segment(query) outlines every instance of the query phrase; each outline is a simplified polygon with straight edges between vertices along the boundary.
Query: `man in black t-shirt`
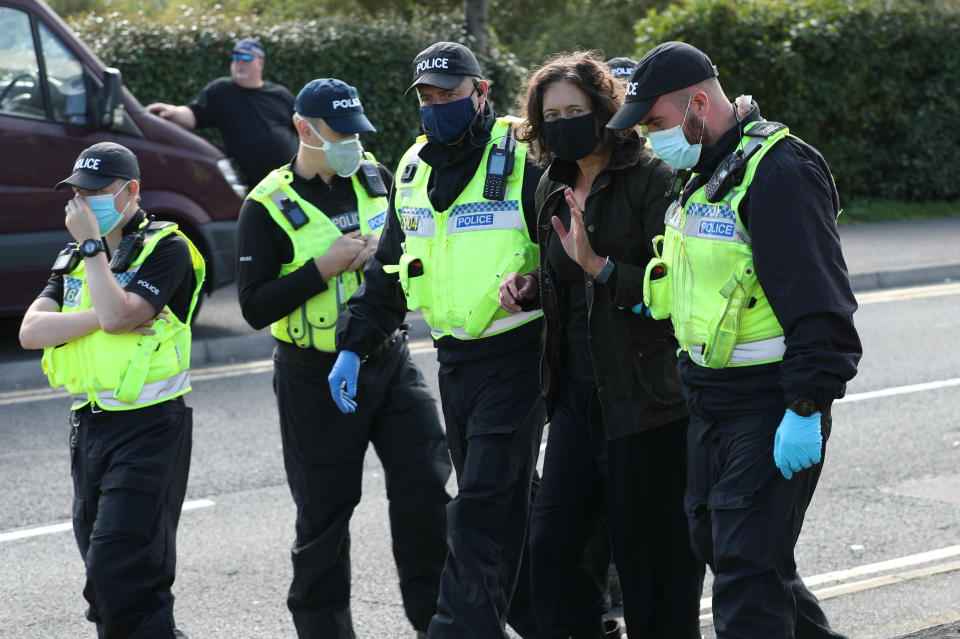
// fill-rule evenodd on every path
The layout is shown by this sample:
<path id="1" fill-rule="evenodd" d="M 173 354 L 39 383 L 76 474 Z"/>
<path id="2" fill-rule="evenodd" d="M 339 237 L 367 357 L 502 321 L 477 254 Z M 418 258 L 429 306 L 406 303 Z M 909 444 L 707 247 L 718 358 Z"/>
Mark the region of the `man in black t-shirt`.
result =
<path id="1" fill-rule="evenodd" d="M 43 368 L 52 386 L 64 386 L 72 394 L 70 451 L 74 491 L 73 528 L 87 574 L 83 594 L 89 604 L 87 615 L 102 639 L 184 637 L 174 626 L 172 586 L 175 574 L 176 532 L 187 483 L 192 439 L 192 414 L 182 398 L 189 390 L 190 319 L 203 283 L 203 258 L 189 240 L 170 223 L 148 221 L 139 206 L 140 172 L 135 155 L 120 144 L 101 142 L 83 151 L 74 165 L 73 173 L 55 188 L 71 187 L 76 195 L 65 206 L 65 225 L 75 241 L 57 257 L 49 283 L 25 313 L 19 337 L 24 349 L 44 349 Z"/>
<path id="2" fill-rule="evenodd" d="M 177 123 L 190 130 L 214 127 L 218 129 L 226 147 L 226 153 L 236 161 L 250 189 L 260 182 L 272 169 L 285 163 L 297 152 L 298 136 L 292 122 L 294 98 L 291 92 L 281 85 L 263 81 L 262 77 L 265 61 L 264 47 L 255 38 L 238 41 L 232 52 L 231 76 L 218 78 L 207 85 L 190 106 L 153 103 L 146 107 L 149 112 Z"/>

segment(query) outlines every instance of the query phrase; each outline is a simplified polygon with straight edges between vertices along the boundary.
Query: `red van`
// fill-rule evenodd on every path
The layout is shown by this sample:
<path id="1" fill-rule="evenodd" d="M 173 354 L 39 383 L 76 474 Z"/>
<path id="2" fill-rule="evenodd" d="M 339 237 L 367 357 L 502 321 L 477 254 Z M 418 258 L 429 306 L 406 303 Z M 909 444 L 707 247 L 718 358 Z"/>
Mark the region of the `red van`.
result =
<path id="1" fill-rule="evenodd" d="M 139 160 L 142 178 L 142 207 L 160 218 L 176 221 L 207 259 L 207 292 L 234 281 L 234 238 L 236 219 L 246 190 L 228 158 L 210 142 L 149 113 L 122 84 L 119 71 L 107 67 L 42 0 L 0 0 L 0 316 L 20 315 L 41 291 L 57 254 L 71 238 L 63 226 L 64 205 L 72 195 L 69 191 L 54 192 L 53 186 L 68 174 L 79 152 L 96 142 L 112 141 L 130 148 Z"/>

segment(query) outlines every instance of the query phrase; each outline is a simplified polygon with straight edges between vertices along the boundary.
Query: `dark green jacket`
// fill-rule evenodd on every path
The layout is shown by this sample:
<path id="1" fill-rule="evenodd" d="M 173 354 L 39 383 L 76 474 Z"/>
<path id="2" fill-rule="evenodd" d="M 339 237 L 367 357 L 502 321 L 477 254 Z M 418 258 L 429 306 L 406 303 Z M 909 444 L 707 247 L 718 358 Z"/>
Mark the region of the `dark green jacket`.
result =
<path id="1" fill-rule="evenodd" d="M 672 198 L 667 194 L 673 181 L 673 171 L 644 146 L 638 135 L 617 145 L 607 166 L 595 179 L 585 204 L 584 219 L 590 243 L 598 255 L 609 256 L 616 266 L 610 281 L 602 285 L 585 273 L 588 312 L 588 338 L 609 440 L 663 426 L 688 414 L 676 372 L 676 343 L 669 321 L 656 321 L 631 312 L 632 306 L 642 301 L 642 287 L 645 265 L 653 257 L 651 239 L 664 232 L 664 213 Z M 564 197 L 564 190 L 575 183 L 576 163 L 555 159 L 540 181 L 536 197 L 538 216 L 538 242 L 540 250 L 539 301 L 546 319 L 541 344 L 541 386 L 551 412 L 564 374 L 566 296 L 549 261 L 549 241 L 558 241 L 550 221 Z"/>

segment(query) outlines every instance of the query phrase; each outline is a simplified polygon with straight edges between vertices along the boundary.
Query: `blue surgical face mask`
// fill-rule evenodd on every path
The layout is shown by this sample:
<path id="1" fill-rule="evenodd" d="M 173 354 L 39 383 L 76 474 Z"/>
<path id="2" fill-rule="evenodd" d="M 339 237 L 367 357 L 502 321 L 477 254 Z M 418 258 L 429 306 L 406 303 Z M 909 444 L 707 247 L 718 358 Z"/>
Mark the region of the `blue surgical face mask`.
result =
<path id="1" fill-rule="evenodd" d="M 429 138 L 435 141 L 445 144 L 452 144 L 461 139 L 477 115 L 477 107 L 473 104 L 472 95 L 452 102 L 435 104 L 420 107 L 423 126 Z"/>
<path id="2" fill-rule="evenodd" d="M 127 204 L 122 211 L 117 211 L 115 205 L 115 197 L 120 194 L 130 182 L 129 179 L 115 194 L 110 193 L 85 197 L 87 203 L 96 216 L 98 222 L 100 235 L 104 236 L 114 229 L 121 220 L 124 213 L 133 199 L 129 200 Z"/>
<path id="3" fill-rule="evenodd" d="M 660 131 L 650 132 L 648 137 L 653 150 L 664 162 L 673 168 L 680 169 L 686 169 L 694 167 L 698 161 L 702 150 L 703 128 L 701 132 L 700 142 L 696 144 L 689 144 L 683 131 L 683 125 L 692 101 L 689 101 L 681 123 L 674 127 Z"/>

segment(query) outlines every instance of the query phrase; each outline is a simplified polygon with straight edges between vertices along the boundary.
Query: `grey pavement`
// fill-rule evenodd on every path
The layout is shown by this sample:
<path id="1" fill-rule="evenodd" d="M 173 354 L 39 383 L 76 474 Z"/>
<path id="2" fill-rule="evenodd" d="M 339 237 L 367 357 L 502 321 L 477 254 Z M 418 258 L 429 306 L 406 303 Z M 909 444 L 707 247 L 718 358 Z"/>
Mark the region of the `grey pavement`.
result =
<path id="1" fill-rule="evenodd" d="M 950 217 L 841 226 L 839 230 L 852 285 L 855 292 L 863 292 L 877 289 L 934 284 L 960 280 L 960 215 Z M 241 316 L 234 285 L 219 290 L 205 300 L 194 327 L 193 367 L 198 368 L 266 358 L 270 358 L 273 342 L 268 329 L 256 331 L 249 327 Z M 45 386 L 38 353 L 20 350 L 16 337 L 18 321 L 8 317 L 0 323 L 0 391 Z M 427 327 L 418 313 L 410 313 L 408 320 L 412 326 L 411 339 L 428 339 Z"/>

